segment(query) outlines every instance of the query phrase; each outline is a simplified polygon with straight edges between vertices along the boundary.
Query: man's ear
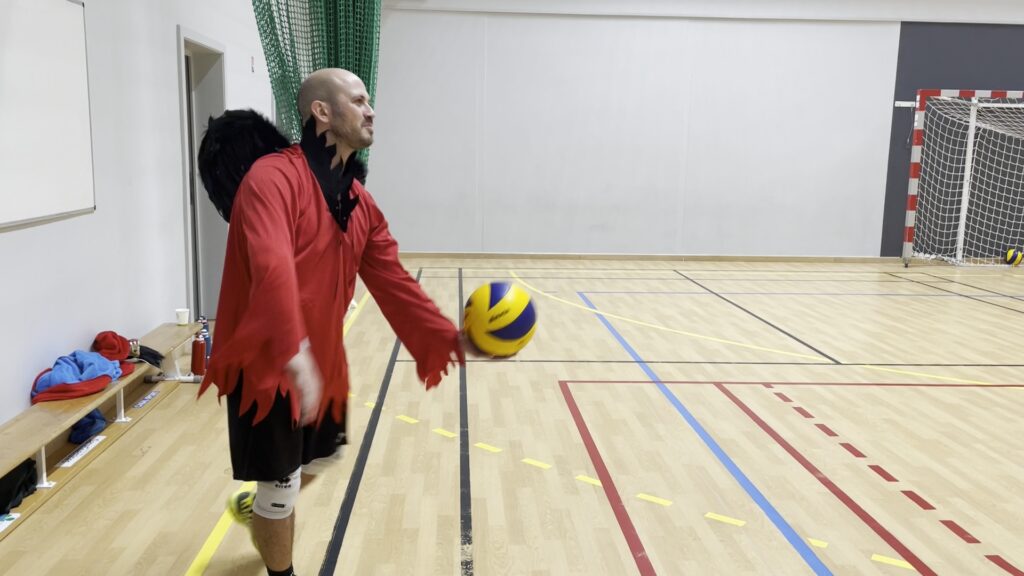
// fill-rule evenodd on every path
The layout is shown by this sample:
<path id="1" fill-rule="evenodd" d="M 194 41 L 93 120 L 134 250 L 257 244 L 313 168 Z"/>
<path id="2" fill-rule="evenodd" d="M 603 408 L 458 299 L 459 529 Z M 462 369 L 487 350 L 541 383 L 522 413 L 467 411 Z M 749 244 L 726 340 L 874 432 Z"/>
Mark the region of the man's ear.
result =
<path id="1" fill-rule="evenodd" d="M 311 108 L 312 116 L 323 123 L 329 123 L 329 108 L 327 102 L 317 100 L 311 103 Z"/>

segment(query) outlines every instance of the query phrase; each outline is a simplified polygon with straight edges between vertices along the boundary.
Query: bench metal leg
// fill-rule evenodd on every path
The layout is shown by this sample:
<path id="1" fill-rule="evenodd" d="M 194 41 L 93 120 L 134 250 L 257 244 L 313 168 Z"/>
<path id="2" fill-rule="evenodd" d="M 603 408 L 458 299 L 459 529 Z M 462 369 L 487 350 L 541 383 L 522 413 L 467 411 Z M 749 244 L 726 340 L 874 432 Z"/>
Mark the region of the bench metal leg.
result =
<path id="1" fill-rule="evenodd" d="M 39 450 L 36 464 L 38 481 L 37 488 L 51 488 L 55 486 L 55 483 L 48 481 L 47 475 L 46 454 L 46 448 L 43 447 Z"/>
<path id="2" fill-rule="evenodd" d="M 126 423 L 131 421 L 131 418 L 125 417 L 124 404 L 124 394 L 123 388 L 117 392 L 116 400 L 117 408 L 117 416 L 114 422 L 121 423 Z"/>

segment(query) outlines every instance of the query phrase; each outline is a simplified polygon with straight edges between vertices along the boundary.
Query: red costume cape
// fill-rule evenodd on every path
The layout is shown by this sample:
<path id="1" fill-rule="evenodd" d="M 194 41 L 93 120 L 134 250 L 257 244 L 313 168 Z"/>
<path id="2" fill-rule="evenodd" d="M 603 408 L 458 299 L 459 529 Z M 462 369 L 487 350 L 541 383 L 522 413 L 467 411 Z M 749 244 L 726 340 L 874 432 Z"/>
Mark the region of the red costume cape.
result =
<path id="1" fill-rule="evenodd" d="M 198 394 L 202 395 L 212 383 L 219 389 L 218 397 L 233 392 L 243 371 L 241 413 L 256 405 L 256 423 L 267 415 L 279 391 L 290 399 L 293 419 L 299 421 L 299 403 L 284 365 L 299 351 L 300 343 L 307 337 L 323 378 L 324 387 L 318 421 L 328 414 L 341 423 L 349 390 L 348 369 L 342 338 L 343 320 L 359 274 L 396 334 L 416 360 L 418 375 L 429 388 L 438 384 L 453 358 L 463 359 L 457 330 L 398 261 L 398 247 L 378 206 L 357 179 L 353 181 L 349 196 L 358 200 L 344 233 L 329 211 L 319 185 L 299 144 L 259 159 L 248 172 L 234 197 L 212 355 Z"/>

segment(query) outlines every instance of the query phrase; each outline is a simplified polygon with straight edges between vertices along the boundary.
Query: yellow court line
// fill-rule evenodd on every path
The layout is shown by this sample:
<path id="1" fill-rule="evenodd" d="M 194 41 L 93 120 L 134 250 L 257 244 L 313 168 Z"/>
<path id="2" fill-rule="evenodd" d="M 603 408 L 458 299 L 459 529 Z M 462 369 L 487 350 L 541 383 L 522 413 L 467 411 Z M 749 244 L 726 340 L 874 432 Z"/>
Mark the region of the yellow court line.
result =
<path id="1" fill-rule="evenodd" d="M 665 326 L 649 323 L 631 318 L 593 309 L 546 293 L 536 288 L 524 280 L 514 271 L 509 270 L 510 275 L 528 289 L 541 295 L 567 305 L 595 314 L 650 328 L 691 337 L 749 349 L 774 353 L 788 356 L 821 361 L 823 357 L 816 355 L 810 355 L 791 352 L 729 340 L 671 328 Z"/>
<path id="2" fill-rule="evenodd" d="M 436 428 L 432 430 L 435 433 L 447 438 L 454 438 L 458 435 L 454 433 L 442 428 Z"/>
<path id="3" fill-rule="evenodd" d="M 910 570 L 914 570 L 913 566 L 907 562 L 901 559 L 897 559 L 877 554 L 873 554 L 870 560 L 884 564 L 890 565 Z"/>
<path id="4" fill-rule="evenodd" d="M 350 327 L 356 320 L 363 309 L 370 295 L 368 291 L 362 297 L 356 307 L 347 318 L 343 326 L 343 334 L 347 333 Z"/>
<path id="5" fill-rule="evenodd" d="M 229 512 L 225 510 L 187 570 L 186 576 L 202 576 L 233 522 L 232 518 Z M 355 308 L 343 324 L 343 335 L 347 333 L 363 308 L 369 297 L 368 291 L 363 296 Z M 255 483 L 243 483 L 241 489 L 246 490 L 251 490 L 255 487 Z"/>
<path id="6" fill-rule="evenodd" d="M 811 538 L 806 539 L 811 545 L 819 548 L 823 548 L 823 549 L 828 547 L 828 543 L 823 541 Z"/>
<path id="7" fill-rule="evenodd" d="M 364 401 L 364 406 L 365 406 L 372 409 L 373 408 L 376 406 L 375 402 L 369 401 L 365 402 Z"/>
<path id="8" fill-rule="evenodd" d="M 739 347 L 773 353 L 788 356 L 821 361 L 824 357 L 796 353 L 698 334 L 680 330 L 598 310 L 557 297 L 542 291 L 525 281 L 515 271 L 509 270 L 510 275 L 528 289 L 536 293 L 569 306 L 577 308 L 591 313 L 658 330 Z M 921 372 L 907 371 L 870 365 L 864 365 L 860 367 L 872 370 L 926 378 L 961 383 L 980 385 L 992 385 L 992 383 L 961 378 L 950 377 Z"/>
<path id="9" fill-rule="evenodd" d="M 935 379 L 954 382 L 990 386 L 994 384 L 990 382 L 978 381 L 960 378 L 942 376 L 933 374 L 913 371 L 908 371 L 883 367 L 871 365 L 865 365 L 864 368 L 880 371 L 913 376 L 917 376 L 931 379 Z"/>
<path id="10" fill-rule="evenodd" d="M 644 493 L 640 493 L 635 496 L 639 499 L 661 505 L 666 507 L 671 505 L 672 501 L 660 498 Z"/>
<path id="11" fill-rule="evenodd" d="M 473 445 L 476 447 L 492 453 L 498 453 L 502 451 L 502 449 L 482 442 L 479 442 Z"/>
<path id="12" fill-rule="evenodd" d="M 583 475 L 579 475 L 574 478 L 581 482 L 587 483 L 596 486 L 600 487 L 602 486 L 601 482 L 597 479 L 587 476 Z"/>
<path id="13" fill-rule="evenodd" d="M 543 469 L 551 469 L 552 465 L 536 460 L 529 458 L 525 458 L 520 462 Z"/>
<path id="14" fill-rule="evenodd" d="M 746 521 L 737 519 L 722 515 L 717 514 L 715 513 L 709 512 L 705 515 L 705 519 L 706 518 L 728 524 L 741 527 L 745 525 Z"/>
<path id="15" fill-rule="evenodd" d="M 420 421 L 416 419 L 405 415 L 400 415 L 395 418 L 401 421 L 405 422 L 409 424 L 414 424 L 419 422 Z"/>
<path id="16" fill-rule="evenodd" d="M 234 520 L 229 512 L 225 510 L 199 552 L 186 572 L 186 576 L 201 576 L 204 572 L 213 556 Z M 256 484 L 255 482 L 242 483 L 241 490 L 252 490 Z"/>

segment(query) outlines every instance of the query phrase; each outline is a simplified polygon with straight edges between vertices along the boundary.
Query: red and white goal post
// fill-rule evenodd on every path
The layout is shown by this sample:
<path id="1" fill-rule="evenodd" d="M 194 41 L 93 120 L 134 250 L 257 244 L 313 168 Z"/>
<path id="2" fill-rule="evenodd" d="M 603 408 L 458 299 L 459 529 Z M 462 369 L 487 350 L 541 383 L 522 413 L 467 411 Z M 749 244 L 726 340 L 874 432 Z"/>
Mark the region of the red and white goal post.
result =
<path id="1" fill-rule="evenodd" d="M 940 259 L 959 265 L 992 265 L 1004 263 L 1009 249 L 1024 249 L 1024 91 L 970 90 L 919 90 L 917 97 L 903 253 L 905 265 L 913 258 Z"/>

